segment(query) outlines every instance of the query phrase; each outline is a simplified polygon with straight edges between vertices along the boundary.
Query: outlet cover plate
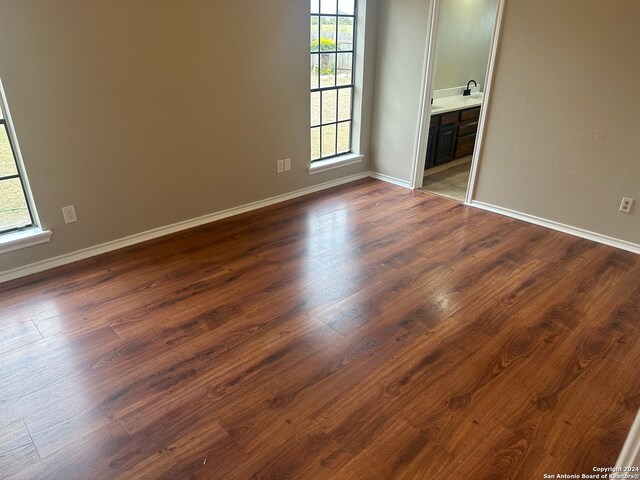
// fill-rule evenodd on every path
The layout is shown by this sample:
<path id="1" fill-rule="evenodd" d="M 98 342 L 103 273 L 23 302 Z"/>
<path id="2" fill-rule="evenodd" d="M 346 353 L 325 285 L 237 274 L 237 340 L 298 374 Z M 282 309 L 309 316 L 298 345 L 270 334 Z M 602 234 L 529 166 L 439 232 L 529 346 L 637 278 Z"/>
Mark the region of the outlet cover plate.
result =
<path id="1" fill-rule="evenodd" d="M 632 205 L 633 205 L 634 199 L 624 197 L 622 200 L 619 210 L 621 212 L 626 213 L 630 213 Z"/>
<path id="2" fill-rule="evenodd" d="M 77 217 L 74 205 L 70 205 L 62 208 L 64 219 L 66 224 L 77 222 Z"/>

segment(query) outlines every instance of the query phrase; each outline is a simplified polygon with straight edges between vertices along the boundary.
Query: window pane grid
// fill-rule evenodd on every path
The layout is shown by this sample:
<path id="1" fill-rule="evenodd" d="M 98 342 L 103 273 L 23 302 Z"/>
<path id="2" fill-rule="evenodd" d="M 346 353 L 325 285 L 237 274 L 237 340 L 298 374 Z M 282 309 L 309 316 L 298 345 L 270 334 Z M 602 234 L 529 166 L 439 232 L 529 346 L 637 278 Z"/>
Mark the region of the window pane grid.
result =
<path id="1" fill-rule="evenodd" d="M 4 180 L 8 180 L 18 178 L 20 178 L 21 177 L 17 174 L 12 174 L 14 175 L 9 175 L 0 177 L 0 181 Z"/>
<path id="2" fill-rule="evenodd" d="M 354 70 L 356 43 L 356 20 L 357 12 L 355 0 L 312 0 L 311 29 L 311 46 L 310 50 L 312 70 L 311 83 L 311 160 L 315 161 L 330 158 L 351 152 L 351 140 L 353 120 L 353 92 L 355 84 L 355 74 Z M 346 11 L 352 13 L 343 13 L 343 6 Z"/>
<path id="3" fill-rule="evenodd" d="M 322 17 L 343 18 L 349 18 L 354 19 L 356 15 L 355 14 L 351 14 L 337 13 L 339 14 L 327 13 L 320 14 L 313 12 L 315 13 L 311 13 L 311 17 Z"/>
<path id="4" fill-rule="evenodd" d="M 31 227 L 34 225 L 32 212 L 26 194 L 24 182 L 16 159 L 14 146 L 3 114 L 0 120 L 0 132 L 2 136 L 0 140 L 0 172 L 6 172 L 0 174 L 0 234 L 6 233 Z"/>

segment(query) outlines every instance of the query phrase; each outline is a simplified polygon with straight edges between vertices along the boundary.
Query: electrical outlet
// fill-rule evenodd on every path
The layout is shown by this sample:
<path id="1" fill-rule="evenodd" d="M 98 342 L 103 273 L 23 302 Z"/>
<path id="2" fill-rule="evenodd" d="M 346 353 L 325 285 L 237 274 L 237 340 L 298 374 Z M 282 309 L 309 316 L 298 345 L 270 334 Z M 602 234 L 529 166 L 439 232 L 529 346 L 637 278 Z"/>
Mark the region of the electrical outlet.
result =
<path id="1" fill-rule="evenodd" d="M 73 223 L 77 221 L 77 217 L 74 204 L 69 206 L 63 207 L 62 210 L 64 218 L 66 224 Z"/>
<path id="2" fill-rule="evenodd" d="M 619 210 L 620 212 L 629 213 L 630 213 L 631 208 L 634 201 L 634 199 L 624 197 L 622 200 Z"/>
<path id="3" fill-rule="evenodd" d="M 279 174 L 284 172 L 285 170 L 284 164 L 284 160 L 277 160 L 277 173 Z"/>
<path id="4" fill-rule="evenodd" d="M 285 160 L 284 158 L 284 170 L 286 171 L 290 171 L 291 169 L 291 160 L 290 158 L 286 158 Z"/>

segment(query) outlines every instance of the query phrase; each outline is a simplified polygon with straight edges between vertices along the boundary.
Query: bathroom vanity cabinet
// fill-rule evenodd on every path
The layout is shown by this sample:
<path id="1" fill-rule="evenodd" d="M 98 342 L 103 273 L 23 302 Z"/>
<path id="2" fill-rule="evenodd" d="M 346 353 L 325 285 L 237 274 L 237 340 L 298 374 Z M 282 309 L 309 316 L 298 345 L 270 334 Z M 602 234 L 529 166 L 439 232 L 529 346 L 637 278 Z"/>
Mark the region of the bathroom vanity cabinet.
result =
<path id="1" fill-rule="evenodd" d="M 480 112 L 480 106 L 438 114 L 436 111 L 431 117 L 425 169 L 445 164 L 453 160 L 472 154 L 475 144 Z"/>

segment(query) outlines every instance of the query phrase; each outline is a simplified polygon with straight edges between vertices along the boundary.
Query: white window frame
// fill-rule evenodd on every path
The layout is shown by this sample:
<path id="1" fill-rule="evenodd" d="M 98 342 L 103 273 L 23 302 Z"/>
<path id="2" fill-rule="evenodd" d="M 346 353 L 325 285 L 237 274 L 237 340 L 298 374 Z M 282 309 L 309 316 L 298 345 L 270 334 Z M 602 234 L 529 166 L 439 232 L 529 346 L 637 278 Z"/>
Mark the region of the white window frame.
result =
<path id="1" fill-rule="evenodd" d="M 32 223 L 30 226 L 20 229 L 0 233 L 0 254 L 19 249 L 43 243 L 48 242 L 52 233 L 51 231 L 42 229 L 40 221 L 33 197 L 16 134 L 8 105 L 2 80 L 0 78 L 0 107 L 4 116 L 7 133 L 11 144 L 18 172 L 31 217 Z"/>
<path id="2" fill-rule="evenodd" d="M 325 159 L 310 161 L 308 170 L 311 175 L 361 162 L 364 158 L 361 145 L 362 135 L 361 129 L 362 123 L 364 66 L 365 52 L 366 16 L 366 0 L 355 0 L 355 24 L 353 82 L 351 126 L 351 152 Z M 311 141 L 311 135 L 309 129 L 309 141 Z"/>

